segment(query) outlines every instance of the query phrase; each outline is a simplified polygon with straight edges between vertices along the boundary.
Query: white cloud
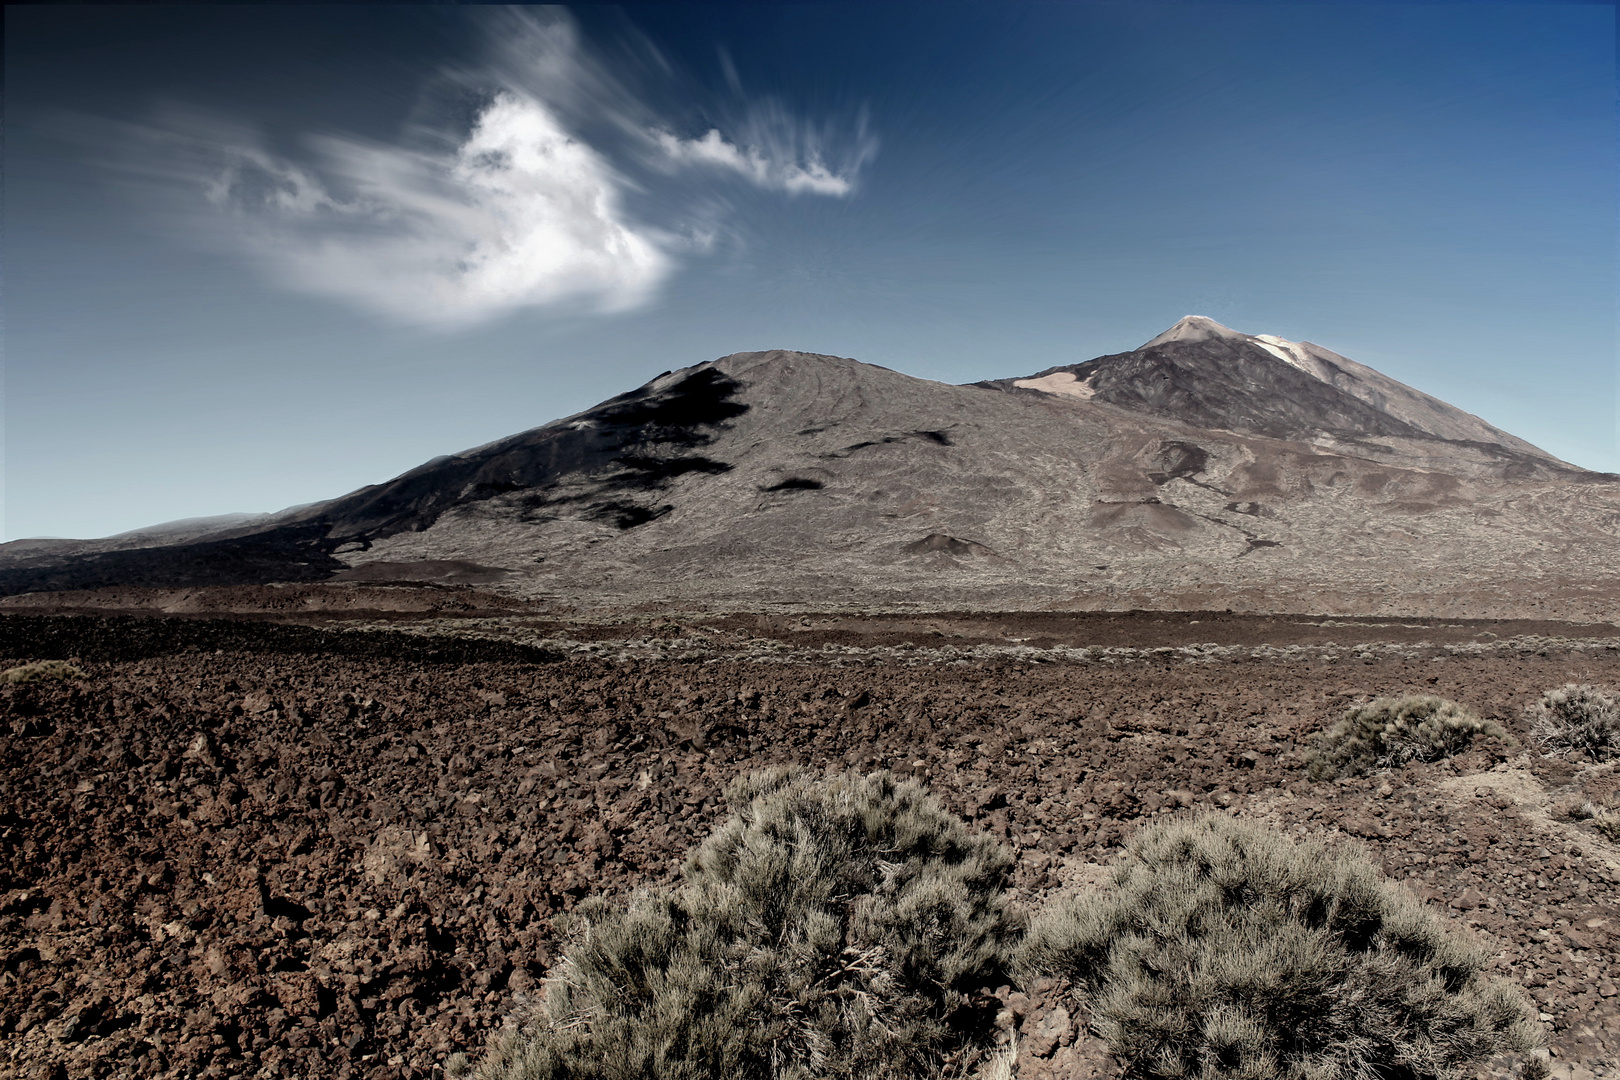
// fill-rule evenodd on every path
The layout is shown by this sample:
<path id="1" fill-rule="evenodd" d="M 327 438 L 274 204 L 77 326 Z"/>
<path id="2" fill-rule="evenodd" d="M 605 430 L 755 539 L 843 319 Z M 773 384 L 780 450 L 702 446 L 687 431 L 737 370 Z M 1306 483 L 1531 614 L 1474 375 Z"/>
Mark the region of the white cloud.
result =
<path id="1" fill-rule="evenodd" d="M 666 131 L 654 131 L 652 135 L 657 144 L 672 161 L 681 164 L 707 165 L 735 171 L 762 188 L 780 190 L 790 194 L 806 193 L 830 196 L 846 196 L 854 190 L 854 169 L 835 174 L 817 154 L 804 161 L 774 159 L 758 147 L 750 146 L 745 150 L 726 140 L 717 129 L 710 129 L 702 138 L 683 140 Z"/>
<path id="2" fill-rule="evenodd" d="M 676 89 L 681 77 L 652 41 L 632 35 L 621 42 L 611 65 L 582 48 L 576 24 L 557 9 L 505 9 L 490 24 L 497 35 L 496 62 L 505 78 L 551 103 L 580 127 L 611 128 L 626 144 L 627 153 L 640 153 L 652 168 L 668 173 L 672 167 L 708 167 L 735 174 L 763 189 L 787 193 L 845 196 L 854 192 L 859 174 L 875 155 L 878 142 L 868 133 L 863 116 L 850 132 L 837 132 L 830 125 L 819 131 L 775 101 L 747 104 L 735 64 L 722 48 L 719 59 L 723 76 L 734 101 L 710 103 L 705 111 L 727 119 L 695 138 L 683 139 L 645 103 L 650 99 L 680 100 L 694 96 L 690 86 Z"/>
<path id="3" fill-rule="evenodd" d="M 451 152 L 427 152 L 333 137 L 316 141 L 320 169 L 305 169 L 239 138 L 225 145 L 203 183 L 210 202 L 230 214 L 236 239 L 290 287 L 348 299 L 408 321 L 456 326 L 517 308 L 573 302 L 601 311 L 621 311 L 644 303 L 674 267 L 671 237 L 627 219 L 621 204 L 623 180 L 600 154 L 567 133 L 544 103 L 503 90 L 483 109 L 467 138 Z"/>
<path id="4" fill-rule="evenodd" d="M 448 73 L 449 85 L 484 100 L 469 128 L 454 132 L 447 123 L 418 125 L 396 144 L 332 136 L 309 139 L 297 161 L 239 125 L 194 114 L 172 113 L 148 128 L 132 129 L 136 161 L 125 166 L 195 194 L 199 189 L 218 216 L 202 217 L 196 201 L 180 211 L 180 229 L 247 254 L 288 287 L 346 300 L 411 323 L 447 326 L 467 325 L 523 307 L 620 312 L 649 302 L 677 267 L 677 254 L 707 251 L 726 228 L 726 199 L 710 187 L 699 196 L 679 187 L 673 171 L 685 166 L 735 175 L 760 188 L 792 195 L 848 196 L 876 147 L 862 127 L 834 166 L 823 149 L 828 140 L 774 105 L 745 110 L 728 139 L 719 126 L 696 139 L 679 139 L 646 102 L 665 99 L 676 74 L 649 41 L 631 39 L 611 68 L 582 49 L 576 25 L 564 13 L 508 10 L 490 15 L 495 44 L 484 71 Z"/>

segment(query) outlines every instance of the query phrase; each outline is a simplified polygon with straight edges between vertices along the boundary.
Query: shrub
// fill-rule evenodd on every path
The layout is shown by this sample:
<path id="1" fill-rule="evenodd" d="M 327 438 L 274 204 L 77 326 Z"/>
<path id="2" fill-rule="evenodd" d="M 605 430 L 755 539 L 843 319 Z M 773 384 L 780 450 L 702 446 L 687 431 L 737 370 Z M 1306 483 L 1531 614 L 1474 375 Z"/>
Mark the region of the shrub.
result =
<path id="1" fill-rule="evenodd" d="M 1585 822 L 1610 841 L 1620 842 L 1620 790 L 1613 786 L 1613 775 L 1599 778 L 1590 775 L 1576 783 L 1574 790 L 1567 792 L 1551 805 L 1553 816 L 1570 821 Z"/>
<path id="2" fill-rule="evenodd" d="M 1003 979 L 1021 930 L 1006 907 L 1005 881 L 1013 862 L 1006 850 L 945 812 L 917 785 L 882 774 L 823 778 L 795 769 L 746 776 L 726 792 L 735 814 L 689 858 L 677 889 L 639 894 L 622 909 L 597 900 L 582 907 L 570 949 L 549 979 L 544 1009 L 497 1043 L 477 1072 L 488 1080 L 768 1078 L 937 1076 L 948 1055 L 963 1063 L 981 1051 L 983 1034 L 965 1024 L 966 992 Z"/>
<path id="3" fill-rule="evenodd" d="M 1020 962 L 1026 973 L 1066 976 L 1091 1000 L 1093 1025 L 1133 1077 L 1225 1077 L 1252 1080 L 1358 1080 L 1374 1076 L 1411 1079 L 1451 1076 L 1457 1067 L 1508 1050 L 1531 1050 L 1541 1039 L 1535 1014 L 1521 989 L 1480 979 L 1487 957 L 1404 892 L 1383 881 L 1367 860 L 1334 854 L 1317 843 L 1295 844 L 1272 830 L 1215 815 L 1149 827 L 1130 843 L 1113 873 L 1113 889 L 1064 902 L 1034 922 Z"/>
<path id="4" fill-rule="evenodd" d="M 1582 800 L 1573 800 L 1559 809 L 1559 815 L 1573 821 L 1582 821 L 1587 822 L 1604 837 L 1612 842 L 1620 842 L 1620 809 L 1610 800 Z"/>
<path id="5" fill-rule="evenodd" d="M 1544 693 L 1540 701 L 1530 708 L 1533 738 L 1548 754 L 1583 754 L 1600 761 L 1620 755 L 1620 707 L 1612 697 L 1597 688 L 1586 685 L 1568 684 Z"/>
<path id="6" fill-rule="evenodd" d="M 1431 761 L 1454 755 L 1467 748 L 1475 736 L 1487 736 L 1513 745 L 1512 737 L 1496 723 L 1479 717 L 1462 705 L 1433 696 L 1409 695 L 1396 698 L 1379 698 L 1348 711 L 1338 722 L 1317 737 L 1315 748 L 1307 756 L 1307 770 L 1312 779 L 1324 779 L 1403 765 L 1412 760 Z"/>
<path id="7" fill-rule="evenodd" d="M 57 660 L 45 660 L 22 665 L 0 672 L 0 683 L 22 684 L 52 680 L 63 680 L 73 678 L 87 678 L 86 673 L 70 664 Z"/>

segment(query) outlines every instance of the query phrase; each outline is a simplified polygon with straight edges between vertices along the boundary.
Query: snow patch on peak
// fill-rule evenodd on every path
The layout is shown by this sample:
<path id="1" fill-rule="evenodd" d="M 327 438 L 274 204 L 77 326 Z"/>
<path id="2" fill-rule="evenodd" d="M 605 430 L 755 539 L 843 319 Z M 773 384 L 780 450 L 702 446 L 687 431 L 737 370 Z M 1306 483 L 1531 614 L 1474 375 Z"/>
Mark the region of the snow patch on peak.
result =
<path id="1" fill-rule="evenodd" d="M 1248 336 L 1231 329 L 1206 316 L 1188 315 L 1180 319 L 1169 329 L 1141 346 L 1140 350 L 1172 342 L 1191 342 L 1215 338 L 1242 340 Z"/>
<path id="2" fill-rule="evenodd" d="M 1299 344 L 1277 336 L 1276 335 L 1253 335 L 1252 340 L 1273 355 L 1299 369 L 1318 378 L 1322 378 L 1322 373 Z"/>
<path id="3" fill-rule="evenodd" d="M 1252 343 L 1293 367 L 1318 379 L 1331 382 L 1331 374 L 1306 345 L 1271 334 L 1252 335 L 1233 330 L 1205 316 L 1190 315 L 1182 318 L 1174 326 L 1140 347 L 1144 349 L 1173 342 L 1187 343 L 1213 339 L 1219 339 L 1235 343 Z"/>

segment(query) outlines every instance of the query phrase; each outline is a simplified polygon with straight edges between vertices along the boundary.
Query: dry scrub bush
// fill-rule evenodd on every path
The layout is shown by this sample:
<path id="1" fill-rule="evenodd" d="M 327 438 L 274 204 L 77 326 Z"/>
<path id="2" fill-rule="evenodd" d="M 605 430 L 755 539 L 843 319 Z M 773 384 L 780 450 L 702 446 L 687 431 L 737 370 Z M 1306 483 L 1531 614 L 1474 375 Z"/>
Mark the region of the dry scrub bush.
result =
<path id="1" fill-rule="evenodd" d="M 1318 843 L 1295 844 L 1270 829 L 1217 815 L 1149 827 L 1130 843 L 1113 873 L 1113 889 L 1062 903 L 1034 922 L 1019 965 L 1028 973 L 1066 976 L 1091 1000 L 1093 1028 L 1107 1041 L 1131 1078 L 1242 1078 L 1246 1080 L 1413 1080 L 1453 1076 L 1458 1067 L 1507 1050 L 1530 1050 L 1541 1038 L 1535 1014 L 1521 989 L 1479 978 L 1488 958 L 1408 895 L 1385 882 L 1367 860 L 1333 854 Z"/>
<path id="2" fill-rule="evenodd" d="M 912 782 L 898 782 L 887 774 L 823 778 L 798 770 L 775 770 L 743 778 L 726 791 L 735 814 L 688 859 L 679 888 L 636 896 L 624 909 L 597 900 L 582 909 L 571 948 L 549 979 L 544 1010 L 498 1042 L 476 1073 L 487 1080 L 713 1080 L 717 1078 L 895 1078 L 939 1076 L 949 1057 L 961 1069 L 983 1050 L 983 1035 L 963 1025 L 965 993 L 1002 979 L 1022 929 L 1006 909 L 1005 883 L 1013 860 L 992 838 L 971 832 Z"/>
<path id="3" fill-rule="evenodd" d="M 1567 792 L 1554 802 L 1551 808 L 1554 817 L 1569 821 L 1586 823 L 1611 842 L 1620 843 L 1620 787 L 1616 787 L 1617 776 L 1613 767 L 1600 767 L 1586 772 L 1577 780 L 1573 790 Z"/>
<path id="4" fill-rule="evenodd" d="M 1540 701 L 1529 708 L 1533 737 L 1546 753 L 1558 755 L 1583 754 L 1599 761 L 1620 756 L 1620 707 L 1612 697 L 1597 688 L 1587 685 L 1568 684 L 1557 689 L 1546 691 Z"/>
<path id="5" fill-rule="evenodd" d="M 64 680 L 72 678 L 87 678 L 86 673 L 70 664 L 57 660 L 45 660 L 22 665 L 0 672 L 0 683 L 22 684 L 52 680 Z"/>
<path id="6" fill-rule="evenodd" d="M 1376 769 L 1398 767 L 1412 760 L 1434 761 L 1466 750 L 1475 736 L 1487 736 L 1511 745 L 1515 741 L 1495 722 L 1482 719 L 1462 705 L 1433 696 L 1409 695 L 1396 698 L 1379 698 L 1348 711 L 1338 722 L 1317 737 L 1316 745 L 1306 758 L 1308 774 L 1313 780 L 1358 774 Z"/>
<path id="7" fill-rule="evenodd" d="M 1599 800 L 1575 798 L 1555 808 L 1555 815 L 1573 821 L 1587 822 L 1601 835 L 1612 842 L 1620 843 L 1620 807 L 1611 799 Z"/>

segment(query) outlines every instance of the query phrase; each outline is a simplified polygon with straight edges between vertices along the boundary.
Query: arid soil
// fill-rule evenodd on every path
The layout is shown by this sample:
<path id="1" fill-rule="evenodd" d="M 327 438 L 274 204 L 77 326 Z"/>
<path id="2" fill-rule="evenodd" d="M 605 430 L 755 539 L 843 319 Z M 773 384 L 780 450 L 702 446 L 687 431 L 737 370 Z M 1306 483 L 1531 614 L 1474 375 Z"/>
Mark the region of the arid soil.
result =
<path id="1" fill-rule="evenodd" d="M 791 761 L 829 769 L 891 769 L 921 778 L 947 806 L 1016 848 L 1018 900 L 1033 910 L 1057 891 L 1087 887 L 1145 819 L 1218 809 L 1361 850 L 1494 952 L 1499 973 L 1527 985 L 1544 1013 L 1556 1077 L 1620 1076 L 1620 850 L 1566 809 L 1620 787 L 1618 770 L 1489 743 L 1449 761 L 1328 784 L 1307 782 L 1300 760 L 1309 738 L 1355 701 L 1413 690 L 1455 698 L 1525 738 L 1524 708 L 1544 690 L 1571 681 L 1620 687 L 1620 627 L 1142 614 L 1114 616 L 754 616 L 578 623 L 542 618 L 440 620 L 394 632 L 237 621 L 5 615 L 0 621 L 0 668 L 46 658 L 74 659 L 87 679 L 0 687 L 0 1074 L 24 1077 L 439 1077 L 454 1052 L 471 1052 L 534 996 L 559 946 L 555 920 L 586 896 L 672 881 L 686 852 L 724 816 L 723 786 L 745 770 Z M 1020 1040 L 1019 1077 L 1115 1076 L 1064 988 L 1045 983 L 1020 993 L 992 986 Z"/>

